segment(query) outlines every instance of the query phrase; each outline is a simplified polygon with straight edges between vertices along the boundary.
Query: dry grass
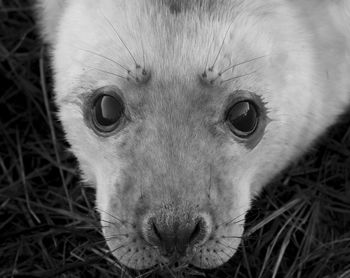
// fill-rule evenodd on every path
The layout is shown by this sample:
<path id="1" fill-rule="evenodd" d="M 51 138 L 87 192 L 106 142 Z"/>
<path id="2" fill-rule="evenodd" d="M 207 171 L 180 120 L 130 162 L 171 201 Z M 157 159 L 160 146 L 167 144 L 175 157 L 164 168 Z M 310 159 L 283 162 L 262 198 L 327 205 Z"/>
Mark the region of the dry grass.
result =
<path id="1" fill-rule="evenodd" d="M 37 35 L 30 5 L 32 1 L 0 0 L 0 110 L 0 277 L 120 277 L 137 277 L 140 273 L 121 269 L 108 254 L 106 246 L 100 233 L 97 214 L 94 210 L 94 191 L 80 185 L 74 159 L 66 149 L 61 128 L 55 117 L 55 109 L 52 102 L 50 72 L 47 65 L 48 61 Z M 247 235 L 238 252 L 231 261 L 218 269 L 201 273 L 206 277 L 290 278 L 299 277 L 334 277 L 343 278 L 350 277 L 350 138 L 349 117 L 345 117 L 342 123 L 332 129 L 315 150 L 306 156 L 283 175 L 275 180 L 256 201 L 248 217 Z M 143 273 L 141 277 L 147 277 L 147 273 Z"/>

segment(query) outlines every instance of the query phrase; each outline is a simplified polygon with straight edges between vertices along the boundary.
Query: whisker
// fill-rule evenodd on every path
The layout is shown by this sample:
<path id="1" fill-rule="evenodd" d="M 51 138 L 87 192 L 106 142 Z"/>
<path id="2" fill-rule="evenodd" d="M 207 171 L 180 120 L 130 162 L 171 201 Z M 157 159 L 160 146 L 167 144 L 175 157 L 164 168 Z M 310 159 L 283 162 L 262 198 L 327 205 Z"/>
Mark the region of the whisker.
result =
<path id="1" fill-rule="evenodd" d="M 137 69 L 138 68 L 141 66 L 136 62 L 136 60 L 130 50 L 127 46 L 124 41 L 121 37 L 118 32 L 114 26 L 106 16 L 102 13 L 103 16 L 108 23 L 110 25 L 117 36 L 127 50 L 133 60 Z"/>
<path id="2" fill-rule="evenodd" d="M 240 245 L 246 246 L 245 244 L 245 240 L 249 239 L 247 238 L 250 237 L 248 238 L 253 238 L 253 237 L 246 235 L 241 236 L 243 237 L 233 236 L 221 236 L 220 238 L 228 240 L 232 238 L 236 239 L 240 239 L 241 241 L 240 240 Z M 236 252 L 238 249 L 239 248 L 236 248 Z M 221 243 L 223 244 L 222 241 Z"/>
<path id="3" fill-rule="evenodd" d="M 231 22 L 226 31 L 222 42 L 219 50 L 214 61 L 212 66 L 208 69 L 210 70 L 214 70 L 213 69 L 216 63 L 221 52 L 224 45 L 224 43 L 226 39 L 228 33 L 232 25 L 232 22 Z"/>
<path id="4" fill-rule="evenodd" d="M 110 256 L 110 255 L 111 251 L 107 248 L 92 248 L 91 251 L 96 254 L 99 258 L 99 261 L 104 260 L 106 260 L 114 264 L 117 264 L 121 266 L 117 259 L 113 256 Z M 108 258 L 109 255 L 110 257 Z"/>
<path id="5" fill-rule="evenodd" d="M 245 221 L 245 219 L 243 218 L 239 220 L 233 222 L 233 224 L 238 224 Z"/>
<path id="6" fill-rule="evenodd" d="M 138 252 L 134 251 L 132 255 L 130 257 L 127 263 L 127 265 L 130 265 L 130 261 L 131 261 L 133 256 Z"/>
<path id="7" fill-rule="evenodd" d="M 217 243 L 223 246 L 231 249 L 235 251 L 237 251 L 237 248 L 235 248 L 228 244 L 225 244 L 220 241 L 217 242 Z M 227 255 L 229 254 L 224 253 Z"/>
<path id="8" fill-rule="evenodd" d="M 220 71 L 220 74 L 223 74 L 229 70 L 240 65 L 242 65 L 256 60 L 266 57 L 266 55 L 262 55 L 264 56 L 261 56 L 248 60 L 238 63 L 228 67 L 229 68 L 223 69 L 225 70 Z"/>
<path id="9" fill-rule="evenodd" d="M 126 268 L 123 268 L 122 277 L 124 277 L 124 275 L 130 275 L 128 271 L 127 272 Z M 129 265 L 132 258 L 137 252 L 135 250 L 134 254 L 131 255 L 127 263 L 127 265 Z M 121 257 L 124 257 L 125 253 L 124 255 Z"/>
<path id="10" fill-rule="evenodd" d="M 98 210 L 105 213 L 118 221 L 123 225 L 125 226 L 124 222 L 125 223 L 126 223 L 132 226 L 134 226 L 134 224 L 127 221 L 128 220 L 123 220 L 114 215 L 113 215 L 110 213 L 101 209 L 97 208 L 96 209 Z"/>
<path id="11" fill-rule="evenodd" d="M 110 255 L 113 255 L 114 252 L 120 249 L 128 246 L 128 244 L 132 243 L 130 242 L 126 242 L 128 243 L 124 243 L 113 249 L 106 252 L 105 253 L 103 256 L 104 257 L 106 257 Z"/>
<path id="12" fill-rule="evenodd" d="M 242 236 L 220 236 L 220 238 L 227 239 L 232 239 L 230 238 L 239 239 L 243 239 L 246 237 Z"/>
<path id="13" fill-rule="evenodd" d="M 146 69 L 145 63 L 146 65 L 145 60 L 145 54 L 143 40 L 141 37 L 141 43 L 142 53 L 143 67 L 143 71 L 147 70 Z"/>
<path id="14" fill-rule="evenodd" d="M 229 260 L 232 256 L 233 255 L 227 254 L 228 253 L 223 250 L 222 249 L 220 253 L 222 253 L 226 255 Z M 230 246 L 226 246 L 226 247 L 230 248 L 236 252 L 237 250 L 237 249 Z"/>
<path id="15" fill-rule="evenodd" d="M 125 234 L 121 233 L 119 234 L 115 234 L 108 237 L 105 237 L 105 240 L 108 241 L 112 240 L 113 239 L 117 239 L 121 237 L 125 237 L 128 238 L 129 236 L 129 234 Z"/>
<path id="16" fill-rule="evenodd" d="M 235 76 L 225 80 L 222 80 L 221 83 L 223 83 L 237 79 L 243 77 L 250 75 L 258 71 L 253 71 L 253 72 L 241 75 Z"/>
<path id="17" fill-rule="evenodd" d="M 106 244 L 106 240 L 104 239 L 102 240 L 95 241 L 91 243 L 90 242 L 90 246 L 95 246 L 103 244 Z"/>
<path id="18" fill-rule="evenodd" d="M 144 273 L 140 274 L 137 276 L 134 277 L 136 278 L 148 277 L 152 274 L 156 272 L 155 271 L 154 268 L 151 268 L 151 269 Z"/>
<path id="19" fill-rule="evenodd" d="M 106 228 L 110 226 L 108 225 L 102 225 L 104 226 L 100 225 L 95 225 L 97 226 L 82 226 L 78 228 L 81 229 L 93 229 L 96 230 L 94 229 Z"/>
<path id="20" fill-rule="evenodd" d="M 116 251 L 125 247 L 127 247 L 130 242 L 126 242 L 128 243 L 124 243 L 113 249 L 106 252 L 105 254 L 107 255 L 111 255 Z"/>
<path id="21" fill-rule="evenodd" d="M 105 73 L 121 78 L 126 80 L 129 81 L 129 79 L 127 77 L 119 75 L 115 73 L 100 69 L 89 66 L 91 69 Z"/>
<path id="22" fill-rule="evenodd" d="M 100 219 L 101 222 L 105 222 L 112 225 L 115 225 L 116 223 L 108 220 L 102 219 Z"/>
<path id="23" fill-rule="evenodd" d="M 117 260 L 121 261 L 124 257 L 124 256 L 128 254 L 130 251 L 127 249 L 123 255 Z"/>
<path id="24" fill-rule="evenodd" d="M 243 219 L 236 221 L 239 217 L 241 217 L 246 213 L 243 213 L 227 221 L 225 221 L 217 225 L 216 224 L 217 228 L 218 228 L 225 225 L 235 224 L 241 222 L 239 221 L 244 221 L 244 219 Z"/>
<path id="25" fill-rule="evenodd" d="M 98 56 L 107 60 L 117 65 L 125 70 L 129 73 L 132 71 L 130 70 L 126 67 L 121 64 L 113 59 L 101 54 L 90 50 L 79 48 L 79 50 L 87 52 L 94 55 Z"/>
<path id="26" fill-rule="evenodd" d="M 223 259 L 217 251 L 216 253 L 214 253 L 219 259 L 223 265 L 226 261 L 226 260 Z"/>

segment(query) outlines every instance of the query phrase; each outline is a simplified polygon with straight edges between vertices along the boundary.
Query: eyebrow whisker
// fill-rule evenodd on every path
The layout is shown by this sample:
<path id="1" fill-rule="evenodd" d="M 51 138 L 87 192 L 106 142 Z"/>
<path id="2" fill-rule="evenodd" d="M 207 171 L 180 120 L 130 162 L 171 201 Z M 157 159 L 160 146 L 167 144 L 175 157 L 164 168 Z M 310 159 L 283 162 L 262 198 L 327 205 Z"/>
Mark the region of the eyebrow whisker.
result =
<path id="1" fill-rule="evenodd" d="M 222 50 L 226 39 L 228 33 L 232 25 L 232 22 L 228 27 L 226 31 L 222 42 L 220 48 L 212 65 L 212 66 L 208 69 L 213 70 L 214 67 Z"/>
<path id="2" fill-rule="evenodd" d="M 100 57 L 105 59 L 117 65 L 125 70 L 129 73 L 131 72 L 131 70 L 119 63 L 113 59 L 98 53 L 90 50 L 78 48 L 81 50 L 89 53 Z"/>
<path id="3" fill-rule="evenodd" d="M 112 72 L 96 68 L 89 66 L 91 69 L 104 73 L 112 75 L 126 80 L 129 81 L 129 78 L 126 77 Z"/>
<path id="4" fill-rule="evenodd" d="M 266 57 L 266 55 L 262 55 L 264 56 L 261 56 L 248 60 L 238 63 L 228 67 L 229 68 L 223 69 L 225 70 L 220 71 L 220 74 L 223 74 L 229 70 L 237 66 L 245 64 L 259 59 Z"/>
<path id="5" fill-rule="evenodd" d="M 235 80 L 236 79 L 250 75 L 256 72 L 257 71 L 255 71 L 245 74 L 235 76 L 222 81 L 221 83 L 223 83 Z"/>
<path id="6" fill-rule="evenodd" d="M 123 39 L 121 37 L 116 29 L 109 19 L 102 13 L 103 16 L 108 23 L 110 25 L 114 32 L 122 43 L 127 50 L 133 60 L 135 64 L 136 68 L 139 68 L 140 66 L 136 61 L 135 57 L 133 55 L 130 50 L 127 46 Z"/>

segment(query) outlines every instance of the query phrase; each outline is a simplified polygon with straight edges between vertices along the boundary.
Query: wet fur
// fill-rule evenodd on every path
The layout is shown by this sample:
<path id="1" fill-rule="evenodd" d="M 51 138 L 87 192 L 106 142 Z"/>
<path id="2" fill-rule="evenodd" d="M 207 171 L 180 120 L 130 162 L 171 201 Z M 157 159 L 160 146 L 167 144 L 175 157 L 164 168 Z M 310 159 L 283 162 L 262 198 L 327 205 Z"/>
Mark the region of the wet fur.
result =
<path id="1" fill-rule="evenodd" d="M 54 71 L 56 99 L 60 117 L 73 152 L 78 158 L 84 179 L 96 187 L 97 204 L 102 220 L 115 223 L 103 229 L 108 243 L 115 256 L 125 265 L 140 269 L 152 266 L 160 261 L 157 251 L 146 244 L 139 235 L 144 214 L 158 210 L 166 223 L 170 211 L 176 211 L 175 217 L 184 218 L 192 211 L 203 211 L 212 215 L 214 231 L 213 236 L 205 246 L 200 246 L 189 262 L 203 268 L 216 267 L 229 259 L 238 247 L 243 230 L 243 219 L 252 199 L 269 180 L 309 147 L 311 143 L 331 125 L 350 103 L 350 4 L 347 0 L 329 1 L 277 1 L 227 0 L 213 1 L 138 0 L 112 1 L 72 0 L 60 5 L 53 1 L 38 1 L 44 39 L 50 44 Z M 228 100 L 238 88 L 255 92 L 265 105 L 270 120 L 260 141 L 254 146 L 237 141 L 225 127 L 222 119 Z M 84 102 L 96 89 L 106 85 L 115 85 L 122 91 L 132 122 L 111 137 L 99 137 L 89 128 L 84 119 Z M 214 66 L 214 74 L 230 66 L 258 57 L 264 57 L 233 68 L 221 77 L 224 82 L 210 86 L 200 78 L 207 66 Z M 134 60 L 152 74 L 147 85 L 125 80 L 130 76 L 110 58 L 136 73 Z M 125 45 L 121 41 L 113 28 L 117 30 Z"/>

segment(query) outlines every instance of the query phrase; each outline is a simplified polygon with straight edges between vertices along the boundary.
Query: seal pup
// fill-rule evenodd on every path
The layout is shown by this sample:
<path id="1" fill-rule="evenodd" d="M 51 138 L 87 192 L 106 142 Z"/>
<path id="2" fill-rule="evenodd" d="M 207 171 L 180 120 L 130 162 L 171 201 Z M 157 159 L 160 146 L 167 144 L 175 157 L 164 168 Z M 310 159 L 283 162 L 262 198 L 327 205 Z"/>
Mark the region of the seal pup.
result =
<path id="1" fill-rule="evenodd" d="M 241 241 L 245 216 L 252 200 L 267 182 L 301 154 L 331 125 L 350 103 L 350 3 L 346 0 L 294 0 L 191 0 L 40 0 L 38 8 L 43 38 L 50 46 L 55 87 L 55 101 L 59 109 L 59 117 L 73 152 L 78 159 L 83 179 L 96 187 L 96 206 L 101 215 L 104 236 L 113 255 L 125 266 L 136 269 L 144 269 L 159 265 L 190 264 L 203 269 L 215 268 L 226 262 L 233 256 Z"/>

